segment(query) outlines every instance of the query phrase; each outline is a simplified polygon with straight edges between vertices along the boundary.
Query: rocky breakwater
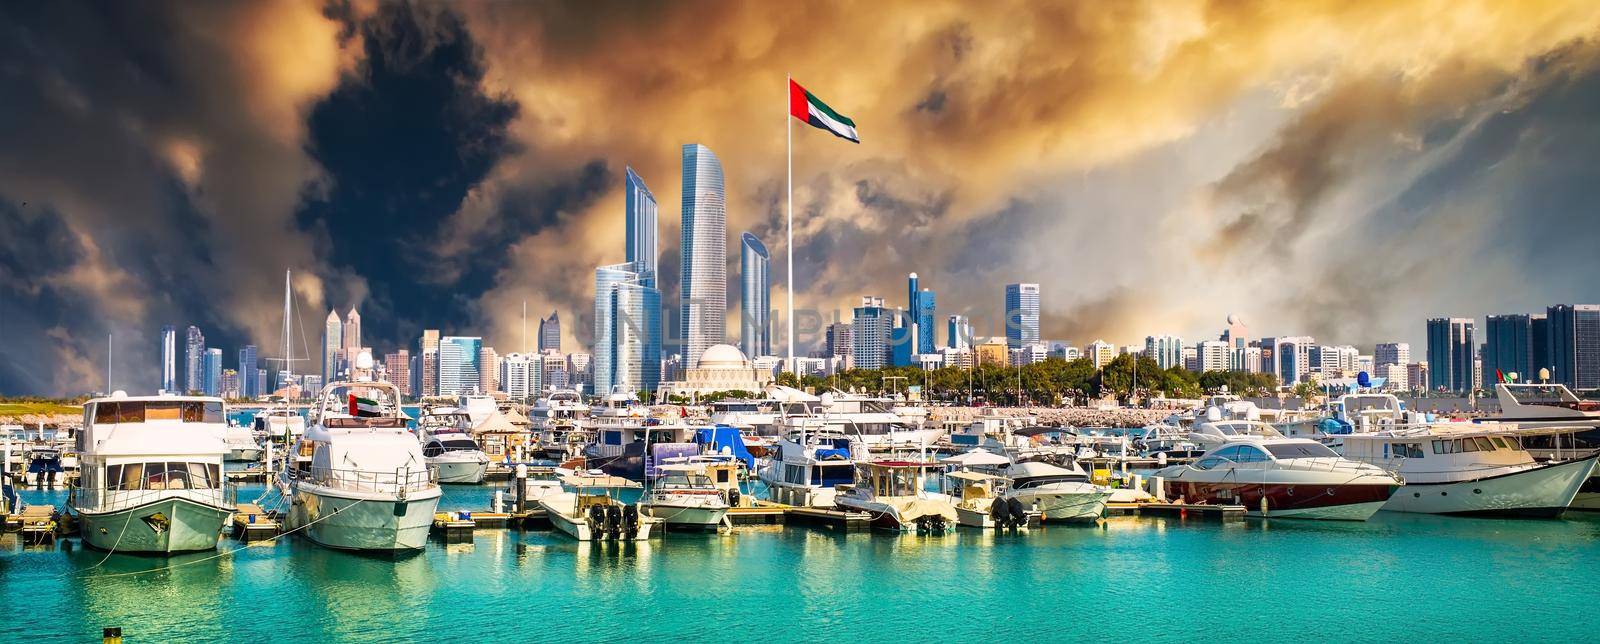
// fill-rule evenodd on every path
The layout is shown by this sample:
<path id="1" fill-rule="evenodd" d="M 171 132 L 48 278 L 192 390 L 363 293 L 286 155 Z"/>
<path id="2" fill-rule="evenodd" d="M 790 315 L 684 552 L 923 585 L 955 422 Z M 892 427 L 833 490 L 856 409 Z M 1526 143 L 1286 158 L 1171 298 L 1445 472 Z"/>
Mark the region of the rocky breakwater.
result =
<path id="1" fill-rule="evenodd" d="M 989 413 L 998 413 L 1010 416 L 1032 415 L 1043 425 L 1055 425 L 1081 427 L 1142 427 L 1155 423 L 1175 412 L 1168 410 L 1157 410 L 1129 408 L 1068 407 L 1050 408 L 992 408 Z M 969 421 L 981 413 L 980 408 L 966 407 L 935 407 L 930 410 L 930 418 L 933 422 L 958 421 Z"/>

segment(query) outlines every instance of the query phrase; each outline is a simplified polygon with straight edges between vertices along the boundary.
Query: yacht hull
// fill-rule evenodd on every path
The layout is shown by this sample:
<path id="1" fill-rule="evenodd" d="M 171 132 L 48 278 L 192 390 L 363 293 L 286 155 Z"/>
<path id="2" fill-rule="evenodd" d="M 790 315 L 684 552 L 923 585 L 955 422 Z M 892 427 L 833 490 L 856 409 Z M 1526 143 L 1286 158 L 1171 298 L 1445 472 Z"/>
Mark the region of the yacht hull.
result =
<path id="1" fill-rule="evenodd" d="M 431 494 L 416 493 L 404 500 L 347 497 L 325 492 L 302 489 L 296 491 L 286 526 L 288 530 L 304 528 L 303 534 L 317 544 L 336 549 L 370 551 L 398 551 L 415 550 L 424 548 L 440 496 L 436 488 Z"/>
<path id="2" fill-rule="evenodd" d="M 1383 509 L 1398 512 L 1459 515 L 1548 517 L 1559 517 L 1572 505 L 1579 491 L 1588 480 L 1597 457 L 1591 456 L 1585 459 L 1552 464 L 1504 475 L 1451 483 L 1409 483 L 1390 499 Z"/>
<path id="3" fill-rule="evenodd" d="M 100 513 L 78 513 L 79 531 L 84 541 L 95 548 L 117 552 L 163 554 L 209 550 L 215 549 L 224 524 L 231 513 L 227 509 L 204 504 L 185 498 L 174 497 L 162 499 L 124 510 Z"/>
<path id="4" fill-rule="evenodd" d="M 1009 496 L 1016 498 L 1026 506 L 1039 511 L 1043 521 L 1093 521 L 1102 517 L 1111 495 L 1109 491 L 1095 490 L 1091 488 L 1087 490 L 1060 490 L 1048 488 L 1019 490 Z"/>
<path id="5" fill-rule="evenodd" d="M 663 521 L 666 526 L 687 528 L 714 529 L 721 525 L 728 511 L 728 507 L 707 507 L 654 503 L 648 503 L 643 506 L 643 512 L 647 515 Z"/>
<path id="6" fill-rule="evenodd" d="M 1266 518 L 1291 518 L 1364 521 L 1384 506 L 1399 488 L 1398 484 L 1365 484 L 1323 485 L 1305 482 L 1293 484 L 1274 483 L 1188 482 L 1168 480 L 1169 494 L 1181 496 L 1191 503 L 1199 501 L 1212 504 L 1243 505 L 1248 516 Z"/>
<path id="7" fill-rule="evenodd" d="M 480 461 L 446 461 L 442 462 L 429 463 L 438 470 L 438 482 L 442 484 L 480 484 L 486 479 L 488 462 Z"/>
<path id="8" fill-rule="evenodd" d="M 596 541 L 609 539 L 608 535 L 592 529 L 585 517 L 571 515 L 563 511 L 561 507 L 572 508 L 571 494 L 563 493 L 541 500 L 540 505 L 546 512 L 547 517 L 555 528 L 579 541 Z M 620 535 L 622 541 L 641 541 L 648 540 L 654 521 L 640 521 L 632 534 Z"/>

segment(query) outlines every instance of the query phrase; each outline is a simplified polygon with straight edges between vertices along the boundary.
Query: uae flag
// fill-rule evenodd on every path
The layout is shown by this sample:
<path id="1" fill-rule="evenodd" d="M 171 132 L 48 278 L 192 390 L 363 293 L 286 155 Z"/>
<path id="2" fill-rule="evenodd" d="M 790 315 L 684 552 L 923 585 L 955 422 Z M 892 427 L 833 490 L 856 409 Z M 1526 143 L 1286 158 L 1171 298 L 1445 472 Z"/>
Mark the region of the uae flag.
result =
<path id="1" fill-rule="evenodd" d="M 353 393 L 349 393 L 349 415 L 357 417 L 376 417 L 382 414 L 378 401 L 358 396 Z"/>
<path id="2" fill-rule="evenodd" d="M 835 111 L 791 79 L 789 83 L 790 113 L 793 117 L 820 129 L 828 131 L 837 136 L 855 143 L 860 143 L 853 120 Z"/>

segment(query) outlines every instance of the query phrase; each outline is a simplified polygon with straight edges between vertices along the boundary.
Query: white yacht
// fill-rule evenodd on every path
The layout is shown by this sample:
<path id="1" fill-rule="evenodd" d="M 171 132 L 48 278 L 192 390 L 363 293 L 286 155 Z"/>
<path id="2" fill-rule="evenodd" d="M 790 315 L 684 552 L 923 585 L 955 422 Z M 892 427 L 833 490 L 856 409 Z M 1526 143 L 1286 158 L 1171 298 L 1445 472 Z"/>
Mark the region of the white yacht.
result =
<path id="1" fill-rule="evenodd" d="M 263 450 L 252 428 L 242 426 L 228 425 L 224 440 L 228 450 L 227 461 L 260 462 Z"/>
<path id="2" fill-rule="evenodd" d="M 468 416 L 471 422 L 469 430 L 474 430 L 488 422 L 491 417 L 498 412 L 498 406 L 493 396 L 478 394 L 458 395 L 457 408 Z"/>
<path id="3" fill-rule="evenodd" d="M 1455 422 L 1408 427 L 1380 432 L 1351 434 L 1345 438 L 1345 456 L 1388 469 L 1404 477 L 1406 486 L 1382 507 L 1389 511 L 1440 514 L 1557 517 L 1566 511 L 1591 474 L 1600 452 L 1571 460 L 1539 464 L 1522 446 L 1515 428 L 1495 423 L 1463 423 Z"/>
<path id="4" fill-rule="evenodd" d="M 661 520 L 668 526 L 701 529 L 714 529 L 721 525 L 730 507 L 720 488 L 713 482 L 705 464 L 684 462 L 659 465 L 659 475 L 653 478 L 642 508 L 647 515 Z"/>
<path id="5" fill-rule="evenodd" d="M 339 549 L 392 552 L 422 549 L 442 493 L 415 437 L 407 428 L 408 420 L 399 410 L 400 391 L 388 382 L 331 382 L 320 391 L 314 422 L 299 442 L 296 450 L 311 454 L 309 466 L 286 467 L 279 476 L 279 486 L 292 502 L 286 514 L 285 530 L 300 530 L 318 544 Z M 363 352 L 356 361 L 369 370 L 371 357 Z"/>
<path id="6" fill-rule="evenodd" d="M 1188 439 L 1201 449 L 1209 451 L 1240 438 L 1252 438 L 1273 439 L 1286 437 L 1271 424 L 1260 420 L 1236 419 L 1229 420 L 1219 419 L 1211 419 L 1205 421 L 1197 422 L 1188 435 Z"/>
<path id="7" fill-rule="evenodd" d="M 170 553 L 214 549 L 226 519 L 232 514 L 228 487 L 222 475 L 222 463 L 228 451 L 223 441 L 227 428 L 224 402 L 220 398 L 179 396 L 131 397 L 119 391 L 106 398 L 93 399 L 84 406 L 84 426 L 77 436 L 81 478 L 68 505 L 78 517 L 80 534 L 89 545 L 114 552 Z"/>
<path id="8" fill-rule="evenodd" d="M 580 541 L 614 540 L 619 541 L 640 541 L 648 539 L 653 528 L 660 520 L 642 513 L 639 503 L 624 504 L 611 496 L 611 490 L 640 488 L 640 484 L 618 477 L 606 475 L 602 472 L 592 470 L 565 476 L 561 481 L 568 490 L 544 497 L 538 501 L 554 527 Z"/>
<path id="9" fill-rule="evenodd" d="M 856 437 L 827 426 L 809 417 L 788 419 L 792 428 L 776 445 L 759 472 L 759 477 L 768 487 L 770 499 L 793 506 L 832 508 L 837 486 L 854 482 L 854 460 L 866 457 L 866 449 Z"/>
<path id="10" fill-rule="evenodd" d="M 1074 461 L 1066 460 L 1066 467 L 1038 461 L 1028 461 L 1012 464 L 1003 471 L 1010 482 L 1002 497 L 1019 501 L 1023 507 L 1038 511 L 1044 521 L 1093 521 L 1102 517 L 1113 490 L 1089 483 L 1089 476 Z"/>
<path id="11" fill-rule="evenodd" d="M 671 458 L 696 455 L 701 449 L 695 441 L 696 427 L 687 424 L 674 407 L 671 414 L 653 415 L 650 408 L 641 404 L 630 394 L 617 392 L 607 396 L 602 406 L 592 414 L 589 422 L 594 440 L 582 450 L 587 467 L 600 469 L 608 474 L 640 482 L 655 474 L 655 466 Z"/>
<path id="12" fill-rule="evenodd" d="M 1549 430 L 1536 435 L 1522 434 L 1522 446 L 1537 460 L 1565 460 L 1600 449 L 1600 401 L 1580 399 L 1563 384 L 1501 383 L 1495 387 L 1502 416 L 1485 420 L 1513 423 L 1520 428 L 1535 428 Z M 1580 490 L 1570 506 L 1573 510 L 1600 511 L 1600 466 Z"/>
<path id="13" fill-rule="evenodd" d="M 296 409 L 284 407 L 261 410 L 253 418 L 253 432 L 257 439 L 273 441 L 281 445 L 295 443 L 303 436 L 306 428 L 306 418 Z"/>
<path id="14" fill-rule="evenodd" d="M 1031 415 L 1008 415 L 1001 413 L 995 408 L 983 408 L 977 416 L 967 423 L 957 424 L 947 435 L 948 442 L 954 449 L 981 449 L 991 451 L 1008 451 L 1028 447 L 1031 441 L 1028 436 L 1020 436 L 1015 433 L 1019 430 L 1038 425 L 1037 419 Z"/>
<path id="15" fill-rule="evenodd" d="M 442 484 L 480 484 L 486 478 L 489 458 L 472 437 L 470 417 L 466 414 L 450 408 L 430 410 L 418 417 L 417 439 L 421 442 L 423 455 L 429 467 L 436 471 L 438 482 Z"/>
<path id="16" fill-rule="evenodd" d="M 944 429 L 926 422 L 927 412 L 925 408 L 910 405 L 896 398 L 886 398 L 854 393 L 830 392 L 822 395 L 814 412 L 825 423 L 845 433 L 857 436 L 870 451 L 889 452 L 901 450 L 919 450 L 936 445 L 943 436 Z"/>
<path id="17" fill-rule="evenodd" d="M 936 463 L 885 460 L 856 463 L 854 484 L 842 485 L 834 500 L 837 507 L 843 510 L 869 513 L 873 527 L 897 531 L 916 530 L 926 532 L 940 532 L 955 526 L 959 518 L 951 498 L 946 494 L 924 490 L 924 482 L 928 471 L 941 467 Z"/>
<path id="18" fill-rule="evenodd" d="M 537 401 L 529 412 L 539 457 L 557 460 L 563 460 L 579 455 L 591 436 L 582 426 L 590 414 L 590 407 L 583 402 L 580 392 L 574 389 L 556 389 Z"/>

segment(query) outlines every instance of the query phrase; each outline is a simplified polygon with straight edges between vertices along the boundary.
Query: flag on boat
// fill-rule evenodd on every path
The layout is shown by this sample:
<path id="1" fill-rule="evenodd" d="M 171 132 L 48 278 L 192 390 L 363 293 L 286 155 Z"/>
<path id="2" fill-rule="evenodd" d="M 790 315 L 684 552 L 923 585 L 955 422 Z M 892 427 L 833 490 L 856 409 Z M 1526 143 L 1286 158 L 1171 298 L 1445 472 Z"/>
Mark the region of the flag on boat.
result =
<path id="1" fill-rule="evenodd" d="M 376 417 L 382 414 L 381 408 L 376 400 L 360 397 L 353 393 L 349 393 L 349 412 L 351 416 L 360 417 Z"/>
<path id="2" fill-rule="evenodd" d="M 793 117 L 820 129 L 824 129 L 840 137 L 855 143 L 860 143 L 853 120 L 835 111 L 791 79 L 789 83 L 790 113 Z"/>

